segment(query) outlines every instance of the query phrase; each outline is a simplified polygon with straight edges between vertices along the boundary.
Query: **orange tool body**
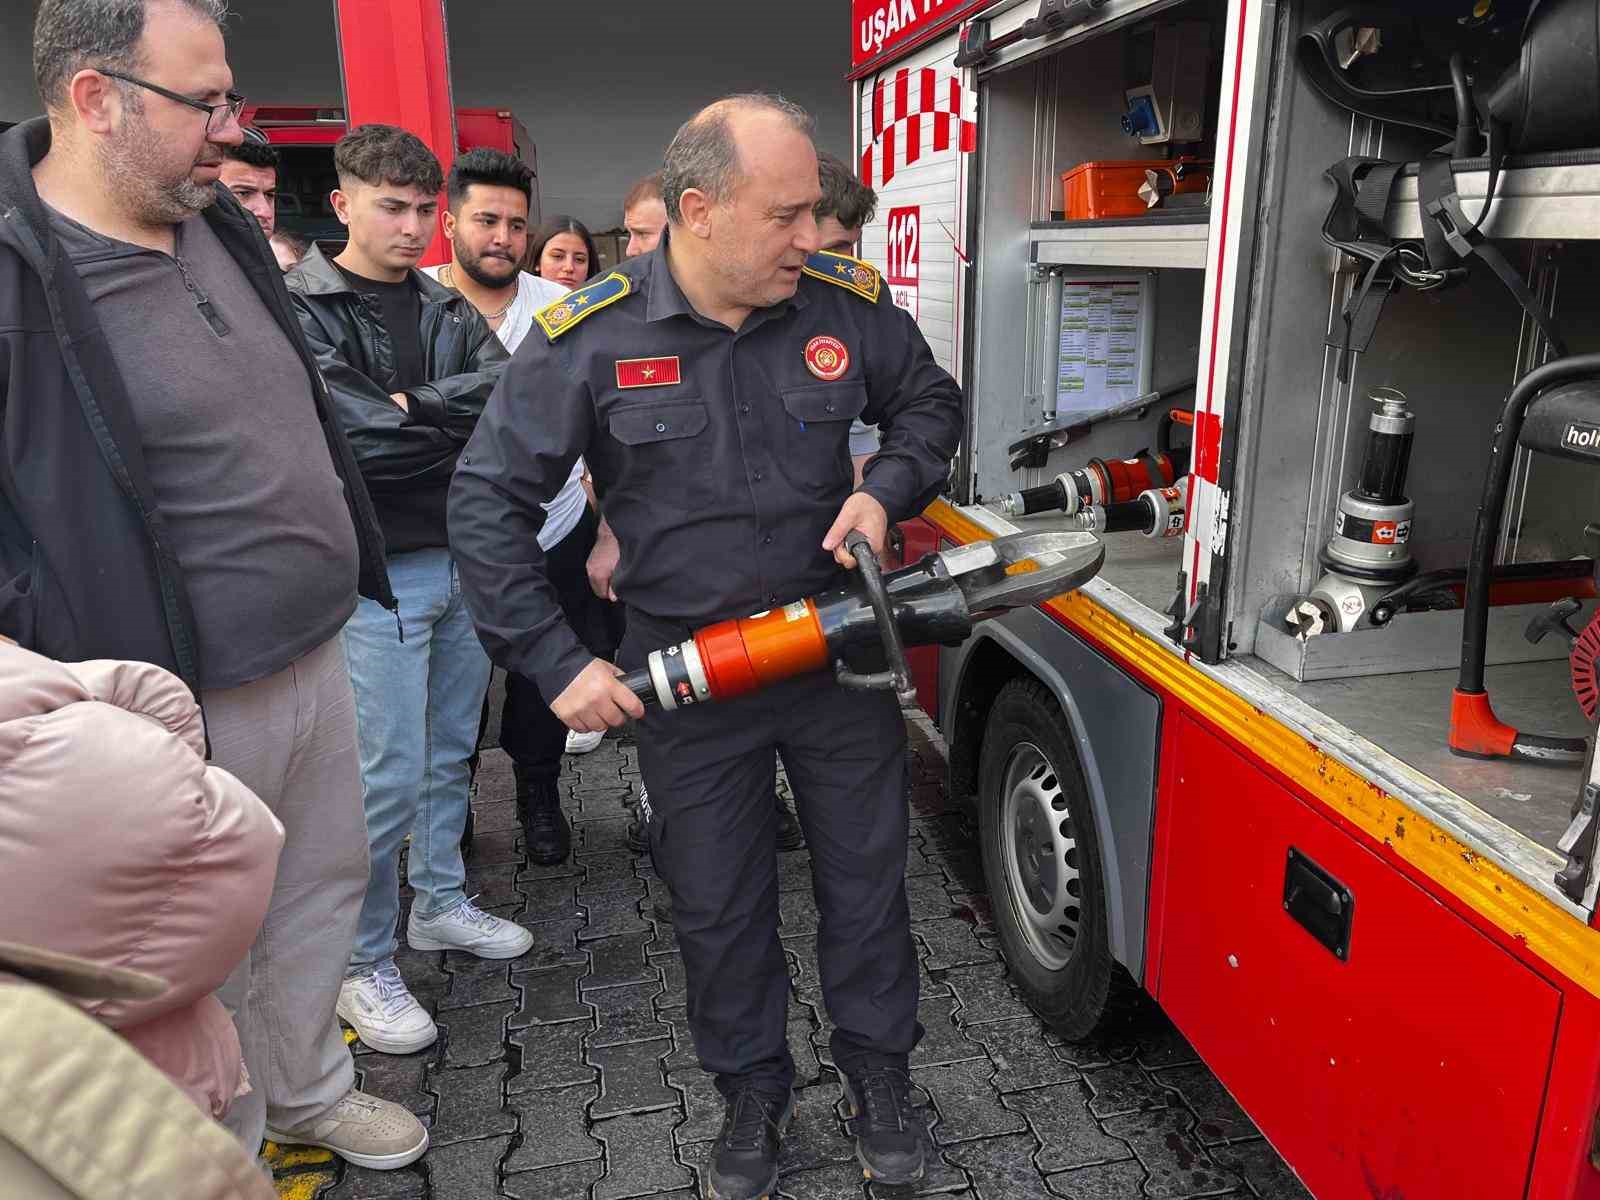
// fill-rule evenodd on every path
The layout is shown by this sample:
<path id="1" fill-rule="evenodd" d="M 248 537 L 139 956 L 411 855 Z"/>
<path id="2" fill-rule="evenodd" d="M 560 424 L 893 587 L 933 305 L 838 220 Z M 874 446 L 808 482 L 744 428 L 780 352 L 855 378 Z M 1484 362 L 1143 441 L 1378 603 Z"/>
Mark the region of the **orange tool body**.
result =
<path id="1" fill-rule="evenodd" d="M 1008 536 L 924 556 L 920 561 L 884 576 L 864 537 L 852 531 L 845 542 L 857 560 L 859 574 L 842 587 L 743 618 L 722 621 L 703 628 L 684 641 L 649 653 L 645 666 L 626 675 L 623 681 L 643 703 L 667 710 L 739 697 L 792 677 L 833 668 L 837 681 L 847 688 L 891 690 L 908 700 L 915 697 L 904 655 L 905 644 L 957 644 L 968 636 L 977 621 L 1074 589 L 1094 575 L 1104 558 L 1104 547 L 1089 533 L 1052 531 Z M 881 651 L 889 670 L 859 675 L 845 663 L 860 653 Z M 1034 570 L 1014 571 L 1022 563 L 1033 564 Z"/>

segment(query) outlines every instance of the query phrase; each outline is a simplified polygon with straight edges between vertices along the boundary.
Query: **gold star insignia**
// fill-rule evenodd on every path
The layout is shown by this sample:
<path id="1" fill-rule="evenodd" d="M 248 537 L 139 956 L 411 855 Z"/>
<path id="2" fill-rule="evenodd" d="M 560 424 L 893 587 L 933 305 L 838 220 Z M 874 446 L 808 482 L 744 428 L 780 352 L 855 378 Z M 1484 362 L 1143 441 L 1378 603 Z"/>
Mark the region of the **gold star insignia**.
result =
<path id="1" fill-rule="evenodd" d="M 850 267 L 844 263 L 840 263 L 835 266 L 836 273 L 842 276 L 850 274 Z"/>
<path id="2" fill-rule="evenodd" d="M 641 370 L 641 375 L 647 379 L 652 378 L 656 372 L 655 366 L 644 366 Z"/>
<path id="3" fill-rule="evenodd" d="M 589 299 L 587 296 L 580 294 L 574 298 L 573 303 L 577 306 L 581 308 L 589 303 Z"/>

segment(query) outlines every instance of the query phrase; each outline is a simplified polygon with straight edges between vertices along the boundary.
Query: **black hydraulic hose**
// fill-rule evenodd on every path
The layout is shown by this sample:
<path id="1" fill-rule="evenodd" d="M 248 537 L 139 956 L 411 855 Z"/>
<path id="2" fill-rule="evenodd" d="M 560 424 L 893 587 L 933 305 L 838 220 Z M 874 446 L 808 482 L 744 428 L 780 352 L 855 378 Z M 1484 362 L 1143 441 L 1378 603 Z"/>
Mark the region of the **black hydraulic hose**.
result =
<path id="1" fill-rule="evenodd" d="M 1372 608 L 1370 620 L 1373 625 L 1380 627 L 1389 623 L 1397 614 L 1400 607 L 1416 596 L 1464 583 L 1467 576 L 1466 568 L 1454 567 L 1440 569 L 1416 575 L 1383 595 Z M 1595 559 L 1579 558 L 1567 560 L 1503 564 L 1492 569 L 1492 583 L 1570 580 L 1574 582 L 1592 577 L 1596 567 Z"/>
<path id="2" fill-rule="evenodd" d="M 846 535 L 845 546 L 856 559 L 863 588 L 875 618 L 889 670 L 885 672 L 862 675 L 851 671 L 841 662 L 835 666 L 835 679 L 844 687 L 857 690 L 894 690 L 903 698 L 913 698 L 915 693 L 905 655 L 903 641 L 892 603 L 887 594 L 880 566 L 867 537 L 858 531 L 853 530 Z"/>
<path id="3" fill-rule="evenodd" d="M 1583 378 L 1600 378 L 1600 354 L 1591 353 L 1556 359 L 1529 372 L 1512 388 L 1496 431 L 1467 566 L 1461 659 L 1457 691 L 1468 693 L 1483 693 L 1489 608 L 1489 592 L 1494 552 L 1525 412 L 1534 399 L 1549 387 Z"/>
<path id="4" fill-rule="evenodd" d="M 1453 158 L 1466 158 L 1475 151 L 1478 132 L 1475 117 L 1475 109 L 1462 55 L 1458 52 L 1451 55 L 1449 62 L 1456 114 L 1456 123 L 1453 150 Z"/>

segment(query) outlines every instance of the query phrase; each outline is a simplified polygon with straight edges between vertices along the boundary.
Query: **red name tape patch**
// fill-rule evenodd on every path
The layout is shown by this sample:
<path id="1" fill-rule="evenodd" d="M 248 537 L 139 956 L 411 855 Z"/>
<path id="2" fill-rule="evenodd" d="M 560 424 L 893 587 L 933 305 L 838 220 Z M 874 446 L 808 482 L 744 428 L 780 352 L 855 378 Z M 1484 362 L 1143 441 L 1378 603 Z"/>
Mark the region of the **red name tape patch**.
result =
<path id="1" fill-rule="evenodd" d="M 677 384 L 681 382 L 680 360 L 678 356 L 659 357 L 618 360 L 615 364 L 617 387 L 624 389 Z"/>

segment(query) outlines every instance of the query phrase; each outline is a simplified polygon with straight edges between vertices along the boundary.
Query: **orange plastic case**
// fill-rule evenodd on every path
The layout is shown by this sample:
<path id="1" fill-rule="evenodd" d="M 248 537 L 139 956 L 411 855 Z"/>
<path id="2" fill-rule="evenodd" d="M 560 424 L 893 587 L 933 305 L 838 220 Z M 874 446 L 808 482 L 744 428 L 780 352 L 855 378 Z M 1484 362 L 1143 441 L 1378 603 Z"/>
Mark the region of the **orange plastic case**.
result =
<path id="1" fill-rule="evenodd" d="M 1177 159 L 1105 160 L 1082 163 L 1061 175 L 1064 215 L 1067 220 L 1117 219 L 1142 216 L 1161 209 L 1159 204 L 1153 210 L 1138 193 L 1146 180 L 1146 172 L 1153 170 L 1167 174 L 1173 183 L 1172 195 L 1200 192 L 1206 190 L 1211 170 L 1211 161 L 1186 157 Z"/>

